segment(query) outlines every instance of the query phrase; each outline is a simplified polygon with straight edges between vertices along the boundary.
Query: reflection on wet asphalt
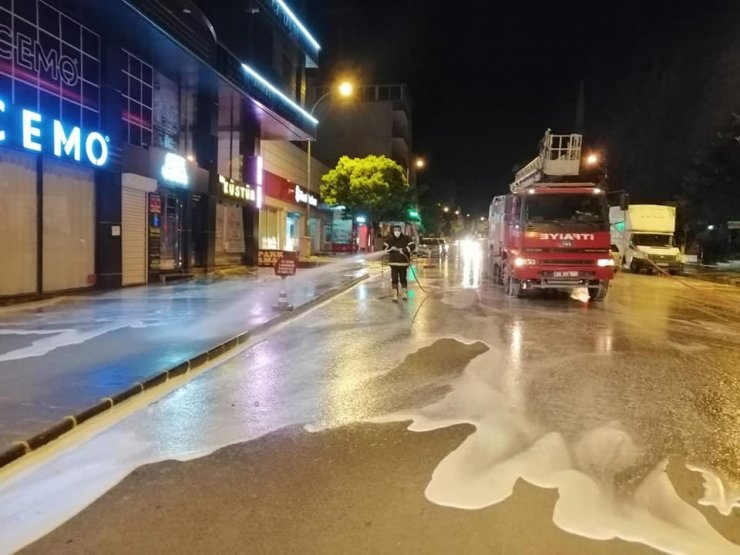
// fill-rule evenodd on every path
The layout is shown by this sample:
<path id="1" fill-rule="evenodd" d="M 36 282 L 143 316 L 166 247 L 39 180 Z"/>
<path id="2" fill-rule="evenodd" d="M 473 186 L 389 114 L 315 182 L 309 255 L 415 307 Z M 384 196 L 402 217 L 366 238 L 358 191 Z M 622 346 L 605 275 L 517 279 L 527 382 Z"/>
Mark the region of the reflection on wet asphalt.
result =
<path id="1" fill-rule="evenodd" d="M 274 276 L 261 274 L 256 278 L 222 279 L 212 283 L 206 279 L 163 287 L 138 287 L 35 304 L 23 304 L 0 309 L 0 448 L 40 433 L 68 415 L 79 413 L 103 398 L 114 395 L 274 317 L 273 305 L 278 295 L 279 283 Z M 290 302 L 298 305 L 352 278 L 362 268 L 353 256 L 327 268 L 305 270 L 291 281 Z"/>
<path id="2" fill-rule="evenodd" d="M 551 515 L 558 528 L 593 539 L 619 538 L 675 553 L 739 553 L 738 536 L 740 503 L 740 290 L 691 281 L 690 288 L 675 280 L 648 276 L 618 275 L 606 303 L 587 305 L 561 295 L 511 300 L 474 276 L 485 264 L 455 252 L 437 268 L 416 268 L 426 293 L 417 287 L 409 304 L 392 305 L 387 280 L 369 281 L 271 335 L 248 350 L 75 449 L 41 465 L 22 478 L 0 486 L 0 530 L 13 523 L 18 546 L 60 524 L 142 464 L 170 459 L 189 460 L 207 455 L 224 446 L 252 440 L 291 426 L 301 426 L 319 436 L 359 422 L 412 422 L 410 430 L 423 432 L 472 423 L 471 431 L 432 465 L 435 472 L 424 477 L 427 499 L 438 505 L 476 510 L 508 502 L 519 478 L 540 487 L 557 489 L 559 496 Z M 665 473 L 666 464 L 688 467 L 706 482 L 700 499 L 693 499 Z M 90 516 L 93 507 L 44 540 L 45 547 L 57 546 Z M 27 500 L 21 510 L 7 508 L 6 499 L 21 495 Z M 218 452 L 202 460 L 204 465 L 218 464 Z M 711 511 L 713 528 L 700 511 Z M 360 441 L 355 449 L 373 449 Z M 121 495 L 118 487 L 105 497 Z M 131 476 L 120 487 L 131 487 Z"/>

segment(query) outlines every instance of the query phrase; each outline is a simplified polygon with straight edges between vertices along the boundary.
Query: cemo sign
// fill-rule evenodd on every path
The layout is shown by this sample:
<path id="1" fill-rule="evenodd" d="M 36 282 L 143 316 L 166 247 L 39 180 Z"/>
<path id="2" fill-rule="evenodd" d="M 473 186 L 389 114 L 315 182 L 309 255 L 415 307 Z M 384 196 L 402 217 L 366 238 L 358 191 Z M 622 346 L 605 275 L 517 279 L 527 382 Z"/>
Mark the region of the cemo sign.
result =
<path id="1" fill-rule="evenodd" d="M 9 26 L 0 24 L 0 58 L 14 63 L 16 67 L 20 67 L 34 73 L 43 73 L 51 78 L 55 82 L 60 82 L 69 87 L 74 87 L 78 85 L 80 80 L 79 60 L 63 53 L 59 47 L 46 47 L 40 42 L 31 37 L 26 35 L 19 31 L 13 32 Z"/>
<path id="2" fill-rule="evenodd" d="M 11 144 L 33 152 L 51 154 L 59 158 L 88 163 L 99 168 L 107 164 L 109 154 L 109 138 L 96 131 L 86 132 L 78 126 L 66 126 L 59 120 L 45 117 L 37 112 L 26 109 L 18 109 L 0 99 L 0 145 Z"/>

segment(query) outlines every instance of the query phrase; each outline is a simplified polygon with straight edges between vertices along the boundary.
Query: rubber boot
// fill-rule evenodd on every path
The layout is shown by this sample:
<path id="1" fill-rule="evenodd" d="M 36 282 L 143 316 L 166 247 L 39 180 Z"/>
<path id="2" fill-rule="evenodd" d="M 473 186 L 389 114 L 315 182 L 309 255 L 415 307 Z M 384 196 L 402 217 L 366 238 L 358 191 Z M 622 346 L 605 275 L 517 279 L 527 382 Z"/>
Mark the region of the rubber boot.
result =
<path id="1" fill-rule="evenodd" d="M 394 303 L 398 303 L 398 291 L 395 287 L 393 290 L 392 296 L 392 300 Z"/>
<path id="2" fill-rule="evenodd" d="M 408 299 L 408 292 L 406 288 L 403 288 L 402 291 L 402 297 L 401 297 L 403 301 L 407 301 Z"/>

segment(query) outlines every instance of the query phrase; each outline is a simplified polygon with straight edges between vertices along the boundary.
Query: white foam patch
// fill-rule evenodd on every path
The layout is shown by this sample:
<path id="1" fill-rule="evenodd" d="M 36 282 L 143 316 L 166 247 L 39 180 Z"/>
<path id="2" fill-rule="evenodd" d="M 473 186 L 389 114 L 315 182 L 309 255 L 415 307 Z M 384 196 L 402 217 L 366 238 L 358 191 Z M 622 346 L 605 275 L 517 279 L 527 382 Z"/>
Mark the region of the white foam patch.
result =
<path id="1" fill-rule="evenodd" d="M 423 409 L 372 419 L 373 423 L 411 421 L 409 431 L 424 432 L 461 424 L 472 424 L 476 429 L 458 447 L 441 461 L 434 471 L 425 493 L 429 501 L 443 506 L 471 510 L 484 508 L 501 502 L 512 495 L 517 480 L 522 479 L 536 486 L 558 490 L 559 496 L 553 515 L 553 522 L 563 530 L 597 540 L 621 539 L 645 544 L 670 553 L 740 554 L 740 547 L 733 544 L 712 528 L 701 513 L 678 496 L 665 471 L 666 461 L 662 461 L 630 492 L 618 490 L 614 478 L 618 473 L 633 466 L 640 460 L 641 452 L 627 432 L 614 423 L 591 430 L 569 445 L 561 433 L 538 429 L 527 420 L 516 370 L 498 371 L 501 354 L 492 348 L 471 361 L 463 375 L 452 384 L 452 391 L 440 401 Z M 720 494 L 715 483 L 708 496 L 726 509 L 729 501 Z"/>
<path id="2" fill-rule="evenodd" d="M 62 330 L 60 333 L 52 335 L 46 332 L 38 333 L 49 336 L 35 341 L 29 346 L 13 350 L 0 355 L 0 362 L 24 359 L 34 357 L 41 357 L 57 349 L 68 346 L 81 344 L 102 335 L 131 326 L 136 327 L 146 327 L 138 322 L 124 322 L 122 323 L 99 327 L 88 331 L 70 330 Z"/>
<path id="3" fill-rule="evenodd" d="M 570 298 L 584 303 L 588 303 L 590 299 L 588 288 L 583 287 L 579 288 L 576 288 L 571 291 Z"/>
<path id="4" fill-rule="evenodd" d="M 698 343 L 681 343 L 669 340 L 665 342 L 672 348 L 685 353 L 693 353 L 709 351 L 712 348 L 707 345 Z"/>
<path id="5" fill-rule="evenodd" d="M 729 516 L 735 507 L 740 509 L 740 491 L 728 491 L 723 482 L 718 476 L 711 471 L 703 467 L 687 464 L 686 467 L 690 470 L 701 474 L 704 482 L 704 496 L 698 503 L 702 505 L 715 507 L 722 515 Z"/>

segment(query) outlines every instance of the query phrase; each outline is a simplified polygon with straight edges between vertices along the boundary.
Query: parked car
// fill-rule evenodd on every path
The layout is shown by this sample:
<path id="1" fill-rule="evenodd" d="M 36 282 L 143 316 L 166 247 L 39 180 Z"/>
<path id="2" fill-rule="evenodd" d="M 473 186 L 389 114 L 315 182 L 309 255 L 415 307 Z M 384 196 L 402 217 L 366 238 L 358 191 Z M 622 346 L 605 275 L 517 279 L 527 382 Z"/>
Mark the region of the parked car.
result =
<path id="1" fill-rule="evenodd" d="M 444 238 L 436 237 L 428 237 L 420 239 L 419 244 L 416 251 L 418 256 L 424 258 L 430 257 L 433 258 L 444 258 L 446 255 L 449 247 L 446 240 Z"/>

